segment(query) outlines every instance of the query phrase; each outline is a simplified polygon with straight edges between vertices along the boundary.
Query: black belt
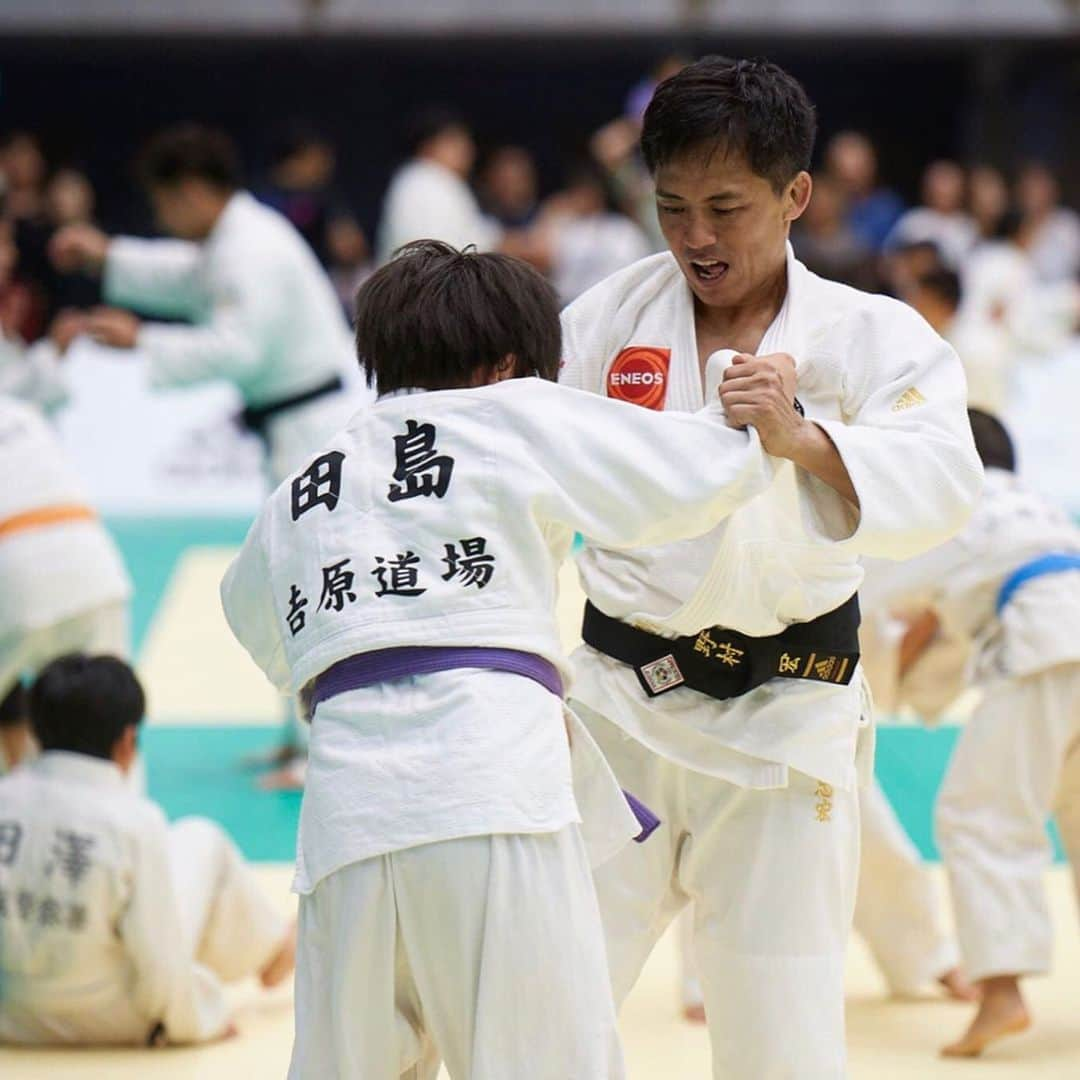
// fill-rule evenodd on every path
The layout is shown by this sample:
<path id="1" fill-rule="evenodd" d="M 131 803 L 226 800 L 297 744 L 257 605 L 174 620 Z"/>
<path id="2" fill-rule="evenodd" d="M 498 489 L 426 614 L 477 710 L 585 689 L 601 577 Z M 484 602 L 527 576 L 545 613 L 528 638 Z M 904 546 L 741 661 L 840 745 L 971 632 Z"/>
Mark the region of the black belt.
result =
<path id="1" fill-rule="evenodd" d="M 246 407 L 239 415 L 239 421 L 247 429 L 265 439 L 267 423 L 276 415 L 309 403 L 322 397 L 339 392 L 345 387 L 341 376 L 335 376 L 325 382 L 310 389 L 265 405 Z"/>
<path id="2" fill-rule="evenodd" d="M 858 631 L 860 616 L 857 594 L 839 607 L 810 621 L 794 624 L 774 636 L 753 637 L 722 627 L 708 628 L 693 636 L 668 639 L 634 627 L 601 612 L 590 602 L 586 603 L 582 633 L 585 642 L 602 653 L 633 667 L 645 692 L 652 698 L 682 686 L 721 700 L 739 696 L 774 678 L 802 679 L 844 685 L 850 683 L 859 658 Z"/>

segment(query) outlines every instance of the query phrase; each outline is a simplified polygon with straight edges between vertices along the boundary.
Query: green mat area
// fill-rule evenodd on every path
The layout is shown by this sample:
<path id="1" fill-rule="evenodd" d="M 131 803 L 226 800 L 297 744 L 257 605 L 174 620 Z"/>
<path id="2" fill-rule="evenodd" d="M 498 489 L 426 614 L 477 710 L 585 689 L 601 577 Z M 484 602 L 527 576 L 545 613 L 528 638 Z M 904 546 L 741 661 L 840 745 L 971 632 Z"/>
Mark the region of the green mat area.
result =
<path id="1" fill-rule="evenodd" d="M 275 747 L 281 731 L 277 726 L 148 727 L 142 737 L 151 795 L 163 805 L 170 819 L 192 814 L 207 816 L 223 824 L 250 859 L 261 861 L 292 861 L 301 796 L 297 793 L 265 793 L 256 788 L 258 773 L 244 766 L 247 756 Z M 914 728 L 885 726 L 878 731 L 878 775 L 907 831 L 927 860 L 939 859 L 932 832 L 933 802 L 959 729 L 949 726 L 930 731 Z M 1056 855 L 1061 858 L 1060 844 L 1054 836 Z"/>
<path id="2" fill-rule="evenodd" d="M 133 648 L 138 656 L 150 624 L 178 560 L 187 548 L 198 545 L 211 546 L 240 544 L 246 535 L 251 519 L 247 517 L 107 517 L 106 524 L 121 550 L 134 584 L 132 615 Z"/>

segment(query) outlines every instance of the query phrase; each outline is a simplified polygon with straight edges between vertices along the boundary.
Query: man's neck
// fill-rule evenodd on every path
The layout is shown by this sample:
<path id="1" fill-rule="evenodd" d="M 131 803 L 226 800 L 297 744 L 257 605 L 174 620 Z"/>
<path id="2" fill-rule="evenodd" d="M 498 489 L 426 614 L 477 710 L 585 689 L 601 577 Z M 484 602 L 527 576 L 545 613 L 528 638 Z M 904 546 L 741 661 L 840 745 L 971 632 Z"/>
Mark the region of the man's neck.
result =
<path id="1" fill-rule="evenodd" d="M 772 275 L 736 304 L 723 307 L 706 307 L 695 298 L 695 327 L 703 364 L 708 355 L 720 348 L 731 348 L 741 352 L 756 352 L 762 339 L 783 305 L 788 290 L 786 258 Z"/>

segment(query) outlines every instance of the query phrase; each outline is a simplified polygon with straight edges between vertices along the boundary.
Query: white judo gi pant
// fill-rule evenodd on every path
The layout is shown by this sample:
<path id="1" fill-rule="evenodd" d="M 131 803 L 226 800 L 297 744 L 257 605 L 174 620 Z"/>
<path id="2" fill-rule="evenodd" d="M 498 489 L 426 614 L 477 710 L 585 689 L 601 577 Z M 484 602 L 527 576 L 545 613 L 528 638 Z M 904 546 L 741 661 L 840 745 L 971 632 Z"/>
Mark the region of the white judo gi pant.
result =
<path id="1" fill-rule="evenodd" d="M 897 817 L 885 793 L 876 781 L 859 792 L 861 835 L 861 858 L 853 927 L 864 938 L 892 994 L 899 996 L 913 996 L 959 964 L 959 952 L 945 921 L 936 881 Z"/>
<path id="2" fill-rule="evenodd" d="M 1080 663 L 1060 665 L 1027 677 L 1004 680 L 988 687 L 982 701 L 961 734 L 935 808 L 937 838 L 950 883 L 962 956 L 969 976 L 977 980 L 1003 974 L 1022 975 L 1048 972 L 1051 963 L 1052 932 L 1043 878 L 1051 856 L 1045 824 L 1053 812 L 1075 878 L 1080 870 Z"/>
<path id="3" fill-rule="evenodd" d="M 624 1072 L 598 909 L 585 847 L 577 824 L 555 833 L 476 836 L 423 845 L 350 864 L 320 881 L 310 895 L 301 896 L 296 994 L 296 1039 L 288 1078 L 298 1080 L 434 1080 L 442 1058 L 453 1080 L 621 1080 Z"/>
<path id="4" fill-rule="evenodd" d="M 844 957 L 851 924 L 859 859 L 858 802 L 856 792 L 822 788 L 817 781 L 792 771 L 787 789 L 751 790 L 680 766 L 658 756 L 594 711 L 575 705 L 623 787 L 646 803 L 664 822 L 645 844 L 629 846 L 594 871 L 616 1003 L 621 1005 L 669 922 L 692 900 L 694 913 L 693 950 L 704 994 L 716 1080 L 835 1080 L 846 1075 L 844 1012 Z"/>

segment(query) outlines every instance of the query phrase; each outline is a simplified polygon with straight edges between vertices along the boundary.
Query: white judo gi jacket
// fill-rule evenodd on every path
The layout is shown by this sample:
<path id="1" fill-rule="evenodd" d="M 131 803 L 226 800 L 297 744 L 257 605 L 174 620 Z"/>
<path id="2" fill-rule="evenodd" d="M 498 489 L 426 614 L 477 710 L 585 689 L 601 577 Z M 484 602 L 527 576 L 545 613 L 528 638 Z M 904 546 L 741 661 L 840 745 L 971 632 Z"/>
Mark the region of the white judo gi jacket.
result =
<path id="1" fill-rule="evenodd" d="M 578 530 L 614 547 L 670 541 L 699 533 L 769 486 L 776 462 L 763 452 L 756 435 L 727 428 L 718 401 L 698 415 L 661 417 L 530 378 L 479 388 L 389 395 L 357 413 L 309 468 L 278 488 L 261 512 L 221 585 L 225 614 L 235 635 L 279 690 L 300 695 L 318 674 L 353 654 L 401 646 L 469 646 L 514 649 L 542 656 L 570 678 L 555 619 L 557 572 Z M 300 832 L 297 888 L 304 893 L 337 867 L 405 846 L 480 833 L 554 831 L 580 818 L 572 793 L 562 703 L 532 680 L 485 671 L 467 679 L 454 672 L 413 680 L 446 691 L 443 706 L 429 706 L 418 687 L 411 708 L 393 704 L 395 682 L 362 690 L 368 713 L 387 717 L 374 732 L 339 714 L 344 696 L 318 706 L 313 722 L 311 762 Z M 341 737 L 324 768 L 324 746 L 334 729 Z M 574 728 L 575 749 L 592 745 L 586 731 Z M 454 714 L 451 729 L 440 730 L 439 710 Z M 598 767 L 596 761 L 573 764 L 578 775 Z M 516 789 L 536 792 L 523 806 Z"/>
<path id="2" fill-rule="evenodd" d="M 52 429 L 37 411 L 28 405 L 0 394 L 0 548 L 0 647 L 24 635 L 105 606 L 126 602 L 132 587 L 114 542 L 87 504 L 85 494 Z"/>
<path id="3" fill-rule="evenodd" d="M 168 855 L 168 831 L 164 815 L 153 803 L 132 793 L 121 771 L 110 761 L 53 750 L 0 780 L 0 1041 L 130 1043 L 145 1045 L 156 1024 L 164 1024 L 172 1042 L 198 1042 L 224 1033 L 230 1016 L 221 986 L 210 972 L 194 963 L 184 941 Z"/>
<path id="4" fill-rule="evenodd" d="M 982 683 L 996 679 L 1030 676 L 1062 664 L 1080 661 L 1080 570 L 1069 570 L 1032 579 L 1017 589 L 1005 607 L 998 613 L 998 595 L 1007 578 L 1025 563 L 1053 552 L 1080 555 L 1080 531 L 1064 512 L 1028 488 L 1011 472 L 990 467 L 986 473 L 986 490 L 967 527 L 955 539 L 907 563 L 886 567 L 874 566 L 875 602 L 882 605 L 924 604 L 937 610 L 947 631 L 973 646 L 969 676 Z"/>
<path id="5" fill-rule="evenodd" d="M 666 636 L 690 635 L 715 625 L 762 637 L 833 610 L 857 591 L 862 577 L 860 556 L 908 559 L 946 540 L 964 524 L 979 493 L 982 473 L 966 417 L 964 373 L 954 352 L 914 311 L 899 302 L 822 279 L 798 262 L 788 247 L 786 299 L 757 352 L 788 352 L 797 360 L 799 402 L 836 444 L 860 500 L 859 512 L 828 486 L 784 461 L 771 488 L 703 537 L 630 553 L 613 551 L 589 533 L 578 564 L 587 595 L 604 613 Z M 632 670 L 585 646 L 575 654 L 574 698 L 619 724 L 637 740 L 678 764 L 755 788 L 784 786 L 789 767 L 844 789 L 856 783 L 855 753 L 859 724 L 869 714 L 859 678 L 846 685 L 778 678 L 738 698 L 720 702 L 683 688 L 647 701 Z M 672 254 L 663 252 L 633 265 L 588 292 L 563 312 L 564 384 L 667 412 L 700 409 L 703 397 L 691 292 Z M 733 355 L 725 350 L 710 357 L 705 378 L 712 389 Z M 676 463 L 674 446 L 655 448 Z"/>
<path id="6" fill-rule="evenodd" d="M 378 260 L 380 264 L 388 261 L 400 246 L 421 239 L 438 239 L 459 248 L 474 244 L 481 252 L 497 246 L 503 230 L 495 220 L 484 215 L 467 181 L 448 168 L 430 160 L 416 159 L 406 163 L 394 175 L 385 195 L 378 231 Z"/>

